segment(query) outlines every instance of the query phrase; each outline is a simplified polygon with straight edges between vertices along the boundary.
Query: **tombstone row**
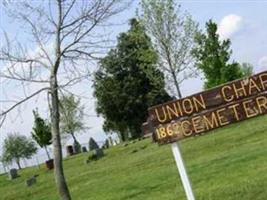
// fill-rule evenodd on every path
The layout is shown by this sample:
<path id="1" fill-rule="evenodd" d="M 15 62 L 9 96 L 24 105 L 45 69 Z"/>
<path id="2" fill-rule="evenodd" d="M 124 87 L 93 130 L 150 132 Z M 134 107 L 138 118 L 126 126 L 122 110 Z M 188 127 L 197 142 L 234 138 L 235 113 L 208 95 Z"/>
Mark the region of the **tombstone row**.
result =
<path id="1" fill-rule="evenodd" d="M 69 145 L 66 147 L 67 155 L 67 156 L 71 156 L 75 154 L 77 154 L 83 152 L 87 152 L 88 150 L 91 151 L 98 149 L 100 149 L 100 148 L 96 141 L 92 138 L 90 138 L 88 145 L 88 149 L 84 146 L 80 147 L 82 146 L 78 143 L 76 142 L 75 141 L 73 145 Z M 110 145 L 108 140 L 107 139 L 102 147 L 103 148 L 109 148 Z"/>

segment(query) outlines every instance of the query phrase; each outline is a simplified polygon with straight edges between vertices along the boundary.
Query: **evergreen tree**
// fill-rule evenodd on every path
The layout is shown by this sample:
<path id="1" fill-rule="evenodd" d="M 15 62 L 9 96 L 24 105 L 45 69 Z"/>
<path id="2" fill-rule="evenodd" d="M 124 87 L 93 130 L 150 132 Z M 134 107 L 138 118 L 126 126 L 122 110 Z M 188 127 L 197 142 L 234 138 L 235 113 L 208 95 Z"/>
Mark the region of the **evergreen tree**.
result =
<path id="1" fill-rule="evenodd" d="M 217 27 L 216 23 L 212 22 L 212 20 L 208 20 L 210 21 L 206 23 L 206 34 L 201 33 L 197 34 L 196 39 L 198 46 L 194 48 L 192 52 L 195 57 L 197 61 L 197 66 L 204 74 L 206 80 L 204 85 L 205 89 L 214 87 L 221 84 L 240 78 L 245 75 L 244 74 L 238 63 L 234 61 L 230 63 L 229 62 L 232 52 L 230 49 L 230 45 L 231 43 L 229 39 L 221 41 L 217 32 Z"/>
<path id="2" fill-rule="evenodd" d="M 103 116 L 105 120 L 103 128 L 107 131 L 117 131 L 123 141 L 129 138 L 136 138 L 141 136 L 141 125 L 147 118 L 147 111 L 148 107 L 158 104 L 170 99 L 164 88 L 165 87 L 163 74 L 156 68 L 157 60 L 157 55 L 152 46 L 150 39 L 146 34 L 144 29 L 136 19 L 132 19 L 130 22 L 130 29 L 128 32 L 120 34 L 116 48 L 109 51 L 108 55 L 101 60 L 99 69 L 95 75 L 95 91 L 94 93 L 97 99 L 97 113 Z"/>
<path id="3" fill-rule="evenodd" d="M 45 120 L 40 117 L 37 111 L 38 110 L 34 111 L 33 110 L 34 120 L 34 125 L 32 133 L 31 131 L 32 137 L 37 143 L 41 148 L 44 148 L 47 154 L 49 160 L 51 159 L 49 154 L 47 148 L 48 145 L 52 144 L 52 139 L 51 128 L 50 124 L 45 121 Z"/>

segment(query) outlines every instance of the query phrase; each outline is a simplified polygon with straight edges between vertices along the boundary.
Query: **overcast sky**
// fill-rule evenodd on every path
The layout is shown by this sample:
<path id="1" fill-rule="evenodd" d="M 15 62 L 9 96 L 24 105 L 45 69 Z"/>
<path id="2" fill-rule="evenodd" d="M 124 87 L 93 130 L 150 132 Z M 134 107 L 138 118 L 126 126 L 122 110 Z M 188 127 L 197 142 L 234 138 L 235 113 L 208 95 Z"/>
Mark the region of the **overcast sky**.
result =
<path id="1" fill-rule="evenodd" d="M 207 20 L 212 19 L 218 23 L 220 38 L 231 38 L 233 54 L 232 59 L 241 63 L 246 62 L 253 64 L 255 72 L 267 70 L 267 16 L 266 12 L 267 8 L 267 1 L 243 1 L 220 1 L 220 4 L 216 1 L 180 1 L 183 9 L 188 11 L 199 24 L 202 29 L 203 29 Z M 15 110 L 9 115 L 4 125 L 0 131 L 0 146 L 7 133 L 14 132 L 18 132 L 26 135 L 30 135 L 33 119 L 32 110 L 37 107 L 43 117 L 48 117 L 47 109 L 46 96 L 44 95 L 30 101 L 21 107 L 19 113 Z M 90 128 L 86 134 L 81 134 L 78 138 L 81 143 L 87 143 L 91 136 L 95 137 L 98 141 L 103 141 L 105 136 L 102 127 L 103 118 L 96 116 L 94 104 L 95 100 L 92 95 L 93 90 L 90 82 L 87 81 L 75 86 L 72 90 L 77 94 L 87 97 L 81 101 L 86 107 L 86 113 L 92 117 L 85 117 L 85 122 Z M 114 40 L 119 33 L 128 30 L 127 20 L 135 16 L 135 12 L 138 6 L 138 1 L 135 1 L 131 8 L 113 19 L 114 23 L 124 23 L 124 25 L 118 26 L 106 31 L 112 32 L 111 37 Z M 15 23 L 8 19 L 5 13 L 1 11 L 1 20 L 0 29 L 5 31 L 13 36 L 22 34 L 21 41 L 29 43 L 28 38 L 24 37 L 22 33 L 21 24 Z M 19 82 L 10 85 L 5 88 L 1 85 L 0 99 L 3 100 L 15 98 L 23 94 Z M 184 96 L 189 95 L 196 92 L 201 91 L 203 84 L 200 79 L 192 79 L 185 82 L 182 86 L 182 92 Z M 30 93 L 30 90 L 38 88 L 38 86 L 34 85 L 26 92 Z M 92 63 L 92 72 L 95 68 Z M 4 66 L 0 66 L 0 70 L 3 69 Z M 4 89 L 9 92 L 3 93 Z M 6 106 L 2 104 L 2 108 Z"/>

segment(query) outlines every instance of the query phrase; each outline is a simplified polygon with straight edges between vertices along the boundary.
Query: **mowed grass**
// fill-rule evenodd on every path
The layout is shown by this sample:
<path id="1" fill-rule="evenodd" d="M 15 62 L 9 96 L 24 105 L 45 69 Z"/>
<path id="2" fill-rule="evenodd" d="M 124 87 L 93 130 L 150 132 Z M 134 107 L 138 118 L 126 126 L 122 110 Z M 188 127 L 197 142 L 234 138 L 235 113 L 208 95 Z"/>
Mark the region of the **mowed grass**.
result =
<path id="1" fill-rule="evenodd" d="M 213 131 L 205 135 L 186 139 L 180 142 L 182 152 L 197 200 L 267 200 L 267 116 L 263 116 Z M 184 193 L 172 154 L 170 145 L 160 146 L 151 143 L 150 138 L 127 146 L 122 144 L 105 151 L 106 156 L 98 161 L 92 162 L 86 165 L 84 162 L 89 153 L 84 153 L 76 156 L 70 157 L 64 160 L 64 167 L 71 194 L 74 200 L 170 200 L 181 200 L 186 199 Z M 54 200 L 59 199 L 56 190 L 52 171 L 46 171 L 43 164 L 40 169 L 36 167 L 29 168 L 19 171 L 20 177 L 15 180 L 9 181 L 6 175 L 0 175 L 0 200 Z M 28 189 L 25 185 L 25 179 L 34 174 L 39 174 L 36 184 Z"/>

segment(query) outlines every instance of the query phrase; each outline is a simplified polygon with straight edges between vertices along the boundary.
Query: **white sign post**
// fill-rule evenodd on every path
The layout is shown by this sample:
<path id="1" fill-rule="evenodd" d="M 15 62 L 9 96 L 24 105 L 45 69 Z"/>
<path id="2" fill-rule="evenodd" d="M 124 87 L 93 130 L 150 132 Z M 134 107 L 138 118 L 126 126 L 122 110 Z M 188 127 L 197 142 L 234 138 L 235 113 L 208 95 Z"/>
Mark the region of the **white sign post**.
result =
<path id="1" fill-rule="evenodd" d="M 176 163 L 178 169 L 182 182 L 187 198 L 187 200 L 195 200 L 195 199 L 192 188 L 190 182 L 189 178 L 188 178 L 187 174 L 182 157 L 180 151 L 178 144 L 175 142 L 176 143 L 172 143 L 172 150 Z"/>

